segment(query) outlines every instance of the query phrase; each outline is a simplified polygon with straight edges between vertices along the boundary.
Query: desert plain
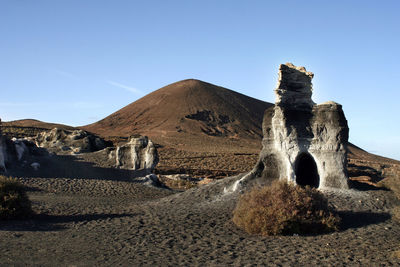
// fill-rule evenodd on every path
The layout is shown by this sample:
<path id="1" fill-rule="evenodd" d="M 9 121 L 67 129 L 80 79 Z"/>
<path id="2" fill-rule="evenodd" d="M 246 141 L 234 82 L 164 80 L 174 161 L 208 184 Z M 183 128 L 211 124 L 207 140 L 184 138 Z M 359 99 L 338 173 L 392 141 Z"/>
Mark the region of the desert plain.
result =
<path id="1" fill-rule="evenodd" d="M 239 119 L 233 116 L 238 112 L 226 106 L 213 109 L 213 104 L 206 107 L 202 103 L 214 103 L 215 96 L 209 85 L 190 80 L 189 90 L 183 92 L 188 102 L 184 105 L 194 109 L 181 111 L 189 114 L 185 116 L 169 114 L 168 118 L 176 117 L 177 123 L 162 119 L 160 124 L 148 119 L 139 120 L 148 113 L 135 111 L 138 130 L 149 136 L 157 145 L 160 161 L 155 170 L 163 184 L 159 186 L 148 186 L 134 172 L 113 168 L 98 159 L 98 151 L 74 155 L 54 154 L 50 157 L 32 156 L 31 160 L 40 163 L 40 169 L 34 170 L 28 165 L 10 169 L 8 174 L 18 179 L 27 189 L 35 213 L 30 219 L 0 221 L 0 266 L 228 266 L 398 266 L 400 262 L 400 231 L 399 214 L 400 162 L 368 153 L 349 143 L 348 168 L 350 190 L 322 189 L 323 193 L 343 218 L 339 231 L 325 234 L 313 235 L 263 236 L 250 235 L 232 224 L 232 212 L 242 192 L 227 192 L 227 188 L 255 166 L 261 147 L 261 126 L 262 112 L 243 109 Z M 120 116 L 121 112 L 111 115 L 111 120 L 83 127 L 108 138 L 115 144 L 123 141 L 132 129 L 125 129 L 131 123 L 121 123 L 125 128 L 119 129 L 121 136 L 105 130 L 115 128 L 115 123 L 125 121 Z M 55 125 L 33 125 L 31 120 L 3 124 L 3 133 L 9 125 L 10 131 L 20 135 L 27 129 L 46 127 L 51 128 Z M 170 174 L 186 174 L 195 179 L 180 183 L 170 183 L 161 177 Z M 166 98 L 174 90 L 181 92 L 176 85 L 150 99 L 156 102 Z M 190 100 L 190 95 L 201 92 L 195 99 L 207 98 L 197 104 Z M 258 102 L 254 107 L 261 111 L 270 104 Z M 253 115 L 259 126 L 246 117 L 246 112 Z M 217 110 L 215 114 L 210 112 L 196 113 L 196 110 Z M 238 121 L 243 120 L 249 125 L 243 128 Z M 219 117 L 217 113 L 223 113 L 228 117 Z M 238 96 L 239 101 L 249 101 Z M 159 119 L 160 114 L 152 116 Z M 142 108 L 136 103 L 135 108 Z"/>

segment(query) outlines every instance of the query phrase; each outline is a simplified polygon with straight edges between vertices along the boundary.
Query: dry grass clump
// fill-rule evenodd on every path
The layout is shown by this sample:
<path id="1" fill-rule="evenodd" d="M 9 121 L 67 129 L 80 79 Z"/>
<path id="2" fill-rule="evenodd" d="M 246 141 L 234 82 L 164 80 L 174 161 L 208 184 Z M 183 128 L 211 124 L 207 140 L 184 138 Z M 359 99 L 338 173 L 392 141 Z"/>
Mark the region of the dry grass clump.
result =
<path id="1" fill-rule="evenodd" d="M 32 214 L 31 203 L 26 194 L 24 186 L 16 180 L 11 178 L 8 178 L 4 176 L 0 176 L 0 220 L 9 219 L 24 218 L 28 217 Z"/>
<path id="2" fill-rule="evenodd" d="M 333 231 L 338 229 L 340 221 L 340 217 L 334 213 L 333 209 L 329 208 L 327 200 L 320 192 L 313 188 L 296 186 L 281 181 L 277 181 L 268 186 L 257 188 L 241 196 L 233 213 L 233 222 L 242 229 L 251 234 L 269 235 L 306 234 L 313 234 Z"/>

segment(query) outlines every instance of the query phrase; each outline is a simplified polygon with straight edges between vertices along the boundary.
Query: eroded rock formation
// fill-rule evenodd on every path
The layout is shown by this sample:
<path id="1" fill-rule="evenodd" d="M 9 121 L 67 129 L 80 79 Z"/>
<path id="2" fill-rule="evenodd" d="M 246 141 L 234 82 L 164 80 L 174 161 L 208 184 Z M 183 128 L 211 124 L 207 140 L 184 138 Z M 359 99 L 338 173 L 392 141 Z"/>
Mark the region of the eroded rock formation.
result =
<path id="1" fill-rule="evenodd" d="M 265 111 L 263 122 L 263 146 L 258 162 L 253 171 L 242 179 L 240 183 L 248 182 L 256 179 L 260 182 L 265 182 L 271 179 L 286 179 L 300 185 L 308 185 L 319 188 L 329 187 L 340 188 L 348 188 L 347 165 L 347 153 L 348 131 L 347 121 L 343 112 L 342 106 L 334 102 L 328 102 L 317 105 L 311 100 L 313 73 L 309 72 L 303 67 L 297 67 L 290 63 L 280 65 L 278 85 L 275 90 L 276 96 L 276 104 Z"/>
<path id="2" fill-rule="evenodd" d="M 10 138 L 2 134 L 1 127 L 1 119 L 0 122 L 0 173 L 4 173 L 7 172 L 7 168 L 13 165 L 16 166 L 23 165 L 27 162 L 27 158 L 31 155 L 37 155 L 43 153 L 43 151 L 35 146 L 35 144 L 32 139 L 28 137 L 26 138 Z"/>
<path id="3" fill-rule="evenodd" d="M 131 137 L 129 141 L 125 144 L 121 146 L 118 146 L 115 152 L 116 166 L 123 169 L 138 170 L 145 170 L 146 173 L 152 173 L 157 164 L 159 160 L 158 154 L 156 149 L 152 141 L 146 136 L 141 136 L 139 137 Z"/>
<path id="4" fill-rule="evenodd" d="M 36 142 L 37 146 L 49 149 L 50 151 L 57 152 L 80 153 L 97 151 L 103 149 L 107 146 L 106 142 L 101 138 L 82 130 L 78 130 L 70 131 L 64 130 L 57 128 L 50 130 L 52 131 L 39 133 L 36 137 Z"/>

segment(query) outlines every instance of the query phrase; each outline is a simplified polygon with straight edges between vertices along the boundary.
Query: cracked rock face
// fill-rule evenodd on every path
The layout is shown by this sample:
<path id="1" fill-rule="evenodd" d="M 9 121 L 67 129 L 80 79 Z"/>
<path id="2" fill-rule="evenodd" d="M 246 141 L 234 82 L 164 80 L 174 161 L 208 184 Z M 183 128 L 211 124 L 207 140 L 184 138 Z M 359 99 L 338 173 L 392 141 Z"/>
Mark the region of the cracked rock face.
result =
<path id="1" fill-rule="evenodd" d="M 272 179 L 286 179 L 300 185 L 308 185 L 319 188 L 329 187 L 340 188 L 348 188 L 347 165 L 347 153 L 348 131 L 347 121 L 343 112 L 342 106 L 332 101 L 317 105 L 311 100 L 313 73 L 309 72 L 303 67 L 297 67 L 292 64 L 288 63 L 280 66 L 275 105 L 265 111 L 263 122 L 263 146 L 258 163 L 248 177 L 259 178 L 266 181 Z"/>
<path id="2" fill-rule="evenodd" d="M 105 141 L 101 138 L 92 134 L 82 130 L 78 130 L 70 131 L 55 128 L 51 130 L 52 131 L 39 133 L 36 137 L 36 142 L 38 147 L 46 148 L 56 152 L 75 153 L 75 154 L 96 151 L 104 149 L 107 145 Z"/>
<path id="3" fill-rule="evenodd" d="M 29 161 L 29 156 L 35 155 L 46 154 L 40 148 L 36 147 L 35 143 L 29 138 L 20 138 L 22 139 L 13 138 L 11 139 L 6 136 L 0 135 L 0 173 L 6 173 L 8 167 L 25 165 L 26 162 Z"/>
<path id="4" fill-rule="evenodd" d="M 117 147 L 115 154 L 116 160 L 116 166 L 123 169 L 138 170 L 144 170 L 148 173 L 152 173 L 156 166 L 159 160 L 158 154 L 156 148 L 151 140 L 149 140 L 147 136 L 142 136 L 138 137 L 131 137 L 129 141 L 125 144 Z"/>
<path id="5" fill-rule="evenodd" d="M 278 86 L 275 90 L 276 98 L 276 105 L 307 106 L 309 107 L 315 104 L 311 99 L 312 91 L 312 85 L 311 81 L 314 75 L 312 72 L 307 72 L 304 67 L 297 67 L 290 63 L 280 65 L 278 82 Z"/>

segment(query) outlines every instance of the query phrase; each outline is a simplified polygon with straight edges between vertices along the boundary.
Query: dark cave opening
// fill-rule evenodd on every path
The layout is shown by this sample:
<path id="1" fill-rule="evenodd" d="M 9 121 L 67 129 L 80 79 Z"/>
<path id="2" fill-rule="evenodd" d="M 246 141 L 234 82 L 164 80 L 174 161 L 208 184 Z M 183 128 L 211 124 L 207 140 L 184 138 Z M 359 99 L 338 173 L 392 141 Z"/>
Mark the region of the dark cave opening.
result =
<path id="1" fill-rule="evenodd" d="M 303 153 L 298 156 L 295 164 L 295 168 L 296 182 L 299 185 L 304 186 L 308 185 L 312 187 L 318 188 L 319 186 L 320 181 L 318 172 L 316 164 L 313 158 L 310 154 L 306 153 Z"/>

